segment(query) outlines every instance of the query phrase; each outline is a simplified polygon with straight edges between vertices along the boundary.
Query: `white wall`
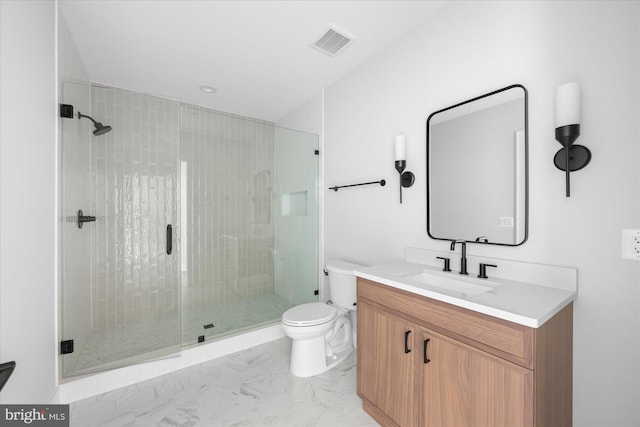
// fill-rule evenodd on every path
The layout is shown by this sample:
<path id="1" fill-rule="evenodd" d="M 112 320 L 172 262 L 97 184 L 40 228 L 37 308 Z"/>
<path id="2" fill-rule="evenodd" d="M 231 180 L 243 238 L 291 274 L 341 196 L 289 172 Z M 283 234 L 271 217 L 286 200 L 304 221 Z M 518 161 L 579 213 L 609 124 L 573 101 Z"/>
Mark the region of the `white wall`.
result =
<path id="1" fill-rule="evenodd" d="M 574 312 L 574 422 L 576 426 L 625 426 L 639 424 L 639 306 L 640 264 L 620 259 L 620 229 L 640 228 L 639 129 L 639 3 L 606 1 L 520 2 L 454 2 L 436 16 L 325 91 L 325 187 L 384 178 L 389 184 L 384 187 L 360 187 L 335 193 L 325 189 L 325 258 L 342 257 L 365 263 L 376 263 L 402 258 L 405 246 L 447 250 L 447 243 L 429 239 L 426 233 L 425 166 L 425 122 L 431 112 L 516 82 L 529 89 L 530 161 L 530 239 L 520 247 L 488 247 L 470 244 L 469 254 L 576 267 L 579 271 L 579 293 Z M 587 168 L 572 175 L 572 197 L 564 197 L 564 175 L 553 166 L 553 154 L 561 147 L 554 139 L 554 95 L 556 86 L 576 79 L 583 87 L 583 123 L 580 143 L 590 148 L 594 157 Z M 393 166 L 393 139 L 397 133 L 407 134 L 408 168 L 416 174 L 416 185 L 403 191 L 403 205 L 398 202 L 398 178 Z"/>
<path id="2" fill-rule="evenodd" d="M 55 235 L 56 225 L 56 56 L 56 2 L 44 0 L 31 2 L 11 1 L 0 1 L 0 295 L 0 362 L 16 360 L 16 370 L 0 395 L 1 403 L 48 403 L 53 396 L 56 385 L 56 317 L 55 313 L 56 255 Z"/>

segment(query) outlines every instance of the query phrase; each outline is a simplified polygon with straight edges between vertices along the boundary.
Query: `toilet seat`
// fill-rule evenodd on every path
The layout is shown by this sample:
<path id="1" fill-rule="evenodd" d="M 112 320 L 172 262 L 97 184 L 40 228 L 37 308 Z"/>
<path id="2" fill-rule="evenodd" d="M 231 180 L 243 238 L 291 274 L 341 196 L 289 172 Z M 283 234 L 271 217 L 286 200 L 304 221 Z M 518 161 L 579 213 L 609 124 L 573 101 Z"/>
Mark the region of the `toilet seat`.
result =
<path id="1" fill-rule="evenodd" d="M 285 325 L 297 327 L 310 326 L 318 325 L 332 321 L 337 317 L 338 313 L 337 309 L 324 303 L 315 302 L 313 303 L 308 303 L 296 306 L 286 311 L 282 316 L 282 320 Z"/>

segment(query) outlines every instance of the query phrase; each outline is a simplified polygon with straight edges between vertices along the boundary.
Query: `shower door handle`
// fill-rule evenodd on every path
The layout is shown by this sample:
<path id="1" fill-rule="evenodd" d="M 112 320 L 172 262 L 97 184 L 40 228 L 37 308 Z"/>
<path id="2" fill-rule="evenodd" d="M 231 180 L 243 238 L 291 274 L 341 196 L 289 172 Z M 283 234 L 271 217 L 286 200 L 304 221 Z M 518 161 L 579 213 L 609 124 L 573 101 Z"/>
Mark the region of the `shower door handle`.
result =
<path id="1" fill-rule="evenodd" d="M 169 224 L 166 229 L 166 253 L 169 255 L 173 254 L 172 253 L 172 226 L 173 225 Z"/>

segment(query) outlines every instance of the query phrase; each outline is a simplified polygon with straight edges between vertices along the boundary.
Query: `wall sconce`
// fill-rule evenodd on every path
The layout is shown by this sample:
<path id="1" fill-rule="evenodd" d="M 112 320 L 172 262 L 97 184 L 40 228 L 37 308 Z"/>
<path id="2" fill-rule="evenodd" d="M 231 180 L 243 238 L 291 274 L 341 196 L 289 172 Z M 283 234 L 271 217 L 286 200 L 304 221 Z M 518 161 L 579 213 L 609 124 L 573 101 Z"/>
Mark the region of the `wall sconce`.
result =
<path id="1" fill-rule="evenodd" d="M 402 187 L 406 188 L 410 187 L 414 184 L 415 178 L 414 174 L 409 171 L 404 171 L 406 167 L 406 135 L 397 135 L 395 138 L 395 167 L 400 175 L 400 203 L 402 203 Z"/>
<path id="2" fill-rule="evenodd" d="M 558 151 L 554 157 L 554 163 L 557 168 L 565 172 L 566 176 L 566 197 L 570 197 L 570 172 L 576 171 L 585 167 L 591 161 L 591 153 L 589 149 L 581 145 L 573 144 L 580 135 L 580 87 L 578 82 L 569 82 L 556 88 L 556 121 L 555 138 L 564 148 Z"/>

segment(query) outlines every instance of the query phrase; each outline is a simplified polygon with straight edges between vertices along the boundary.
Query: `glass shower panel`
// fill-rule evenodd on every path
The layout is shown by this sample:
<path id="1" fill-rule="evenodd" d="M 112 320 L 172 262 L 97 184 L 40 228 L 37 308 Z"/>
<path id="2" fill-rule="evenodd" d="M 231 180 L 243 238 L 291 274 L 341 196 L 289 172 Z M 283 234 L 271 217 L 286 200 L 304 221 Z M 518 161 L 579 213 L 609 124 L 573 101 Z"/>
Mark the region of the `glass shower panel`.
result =
<path id="1" fill-rule="evenodd" d="M 80 230 L 77 225 L 77 213 L 80 208 L 88 215 L 91 204 L 91 190 L 90 186 L 91 166 L 90 122 L 65 118 L 61 120 L 60 133 L 60 219 L 59 227 L 60 233 L 60 251 L 62 262 L 60 271 L 61 295 L 61 340 L 73 340 L 75 349 L 83 348 L 91 331 L 91 255 L 92 233 L 87 231 L 88 227 Z M 60 88 L 59 95 L 63 104 L 70 104 L 80 111 L 91 111 L 91 86 L 87 83 L 64 82 Z M 65 376 L 74 372 L 79 351 L 63 355 L 63 372 Z"/>
<path id="2" fill-rule="evenodd" d="M 181 346 L 181 314 L 179 202 L 180 106 L 178 102 L 109 87 L 81 85 L 83 90 L 75 89 L 76 84 L 64 83 L 62 93 L 64 103 L 74 104 L 74 118 L 62 118 L 61 181 L 63 199 L 62 266 L 62 332 L 63 340 L 74 340 L 73 353 L 63 355 L 63 375 L 68 376 L 121 366 L 176 353 Z M 94 126 L 89 119 L 78 119 L 78 111 L 90 116 L 97 121 L 112 127 L 112 131 L 101 135 L 93 135 Z M 77 223 L 79 208 L 87 216 L 95 216 L 95 222 L 85 222 L 80 229 Z"/>
<path id="3" fill-rule="evenodd" d="M 280 201 L 274 191 L 278 176 L 277 148 L 279 135 L 288 133 L 279 130 L 270 122 L 190 106 L 182 105 L 182 154 L 181 158 L 183 231 L 182 277 L 183 309 L 183 345 L 191 345 L 202 341 L 221 337 L 280 321 L 281 315 L 297 301 L 290 292 L 277 293 L 276 272 L 275 226 L 280 210 L 275 208 Z M 309 146 L 315 164 L 308 173 L 315 171 L 315 180 L 306 195 L 309 204 L 304 207 L 315 215 L 315 247 L 307 254 L 317 265 L 317 157 Z M 310 283 L 296 284 L 317 289 L 317 274 Z M 282 178 L 300 180 L 300 177 L 285 174 Z M 303 255 L 296 253 L 296 259 L 288 262 L 298 262 Z M 300 196 L 292 203 L 302 203 Z"/>
<path id="4" fill-rule="evenodd" d="M 196 344 L 199 339 L 225 336 L 272 321 L 283 301 L 273 299 L 273 228 L 270 211 L 273 170 L 273 124 L 240 116 L 183 105 L 182 172 L 186 178 L 183 188 L 186 196 L 182 199 L 185 220 L 183 224 L 186 241 L 183 266 L 184 345 Z"/>
<path id="5" fill-rule="evenodd" d="M 319 300 L 315 292 L 318 288 L 318 241 L 319 235 L 318 176 L 319 164 L 317 151 L 319 142 L 318 135 L 277 127 L 275 131 L 274 233 L 275 259 L 275 293 L 293 305 L 297 305 Z"/>

